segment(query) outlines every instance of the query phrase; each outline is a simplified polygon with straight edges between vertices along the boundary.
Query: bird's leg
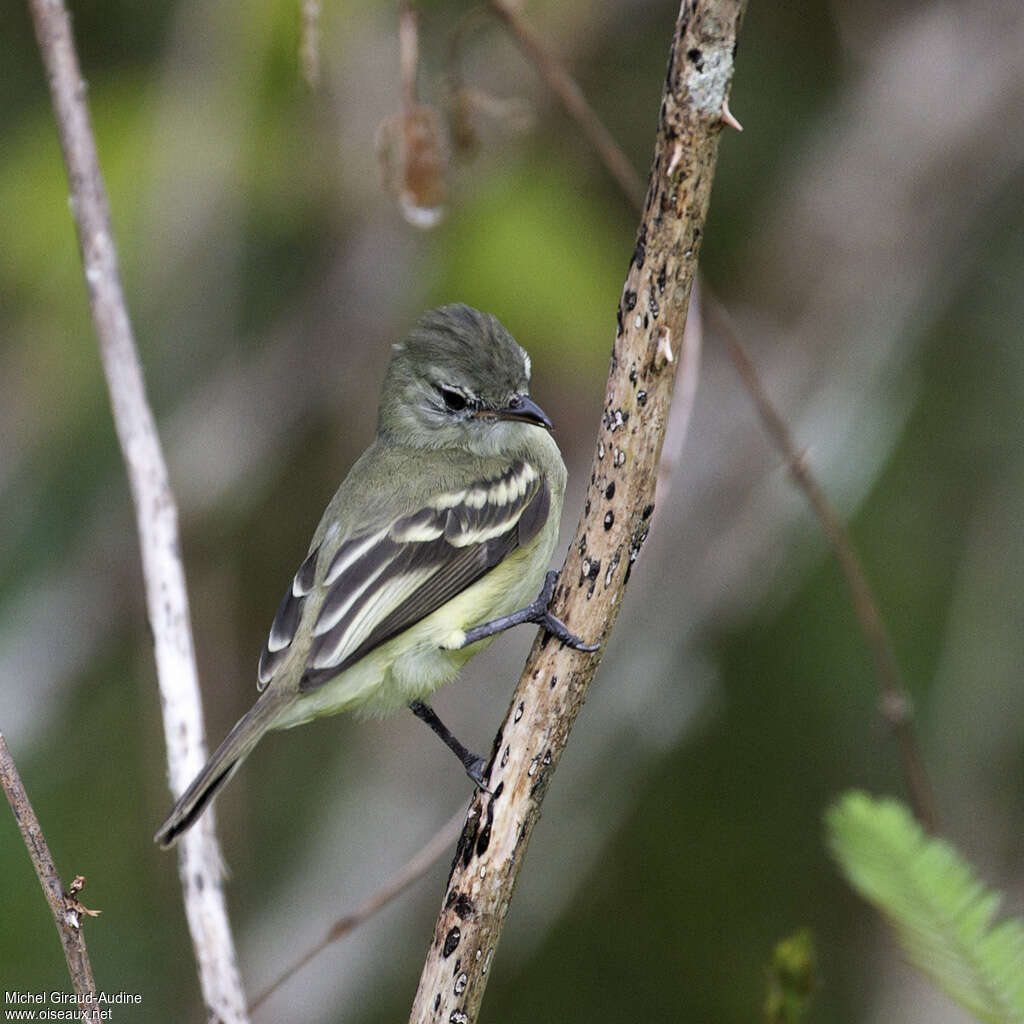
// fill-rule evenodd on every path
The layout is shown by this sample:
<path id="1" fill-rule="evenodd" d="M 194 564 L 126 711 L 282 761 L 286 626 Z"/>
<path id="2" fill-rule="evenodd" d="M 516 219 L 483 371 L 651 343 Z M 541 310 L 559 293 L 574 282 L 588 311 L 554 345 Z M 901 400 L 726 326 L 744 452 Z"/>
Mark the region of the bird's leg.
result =
<path id="1" fill-rule="evenodd" d="M 560 574 L 556 570 L 547 573 L 543 588 L 537 597 L 531 604 L 520 610 L 466 630 L 463 647 L 523 623 L 534 623 L 539 625 L 561 642 L 577 650 L 591 652 L 599 650 L 600 644 L 586 644 L 577 636 L 570 632 L 566 625 L 548 610 Z"/>
<path id="2" fill-rule="evenodd" d="M 416 716 L 428 725 L 431 729 L 449 748 L 458 757 L 470 779 L 481 789 L 487 790 L 483 772 L 487 764 L 485 759 L 469 751 L 448 729 L 429 705 L 422 701 L 417 700 L 410 703 L 409 707 Z"/>

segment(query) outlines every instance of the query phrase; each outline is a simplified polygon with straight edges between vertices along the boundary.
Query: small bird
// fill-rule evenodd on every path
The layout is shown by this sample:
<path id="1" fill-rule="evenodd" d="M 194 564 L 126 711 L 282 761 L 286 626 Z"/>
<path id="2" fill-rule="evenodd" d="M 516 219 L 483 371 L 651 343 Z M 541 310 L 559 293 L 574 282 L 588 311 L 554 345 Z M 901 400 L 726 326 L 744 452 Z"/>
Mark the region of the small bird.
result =
<path id="1" fill-rule="evenodd" d="M 321 716 L 351 710 L 371 717 L 407 706 L 450 746 L 475 784 L 484 786 L 485 759 L 471 753 L 454 737 L 424 700 L 503 630 L 525 622 L 536 623 L 576 650 L 593 651 L 547 610 L 559 574 L 545 571 L 556 544 L 567 474 L 547 416 L 529 396 L 530 358 L 496 318 L 459 303 L 425 313 L 404 341 L 396 345 L 382 388 L 376 438 L 355 464 L 326 508 L 309 548 L 278 609 L 259 660 L 256 704 L 235 726 L 173 808 L 154 838 L 165 849 L 193 824 L 267 730 L 289 728 Z"/>

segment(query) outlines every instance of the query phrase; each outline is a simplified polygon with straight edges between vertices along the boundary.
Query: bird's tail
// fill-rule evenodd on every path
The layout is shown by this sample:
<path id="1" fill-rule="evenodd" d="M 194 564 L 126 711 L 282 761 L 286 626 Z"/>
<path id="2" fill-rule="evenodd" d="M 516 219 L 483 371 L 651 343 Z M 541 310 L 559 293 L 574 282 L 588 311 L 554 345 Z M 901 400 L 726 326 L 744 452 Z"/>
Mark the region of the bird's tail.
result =
<path id="1" fill-rule="evenodd" d="M 155 835 L 155 842 L 165 849 L 173 845 L 181 834 L 192 826 L 262 737 L 272 726 L 289 700 L 286 696 L 283 701 L 274 691 L 268 691 L 236 724 L 177 802 Z"/>

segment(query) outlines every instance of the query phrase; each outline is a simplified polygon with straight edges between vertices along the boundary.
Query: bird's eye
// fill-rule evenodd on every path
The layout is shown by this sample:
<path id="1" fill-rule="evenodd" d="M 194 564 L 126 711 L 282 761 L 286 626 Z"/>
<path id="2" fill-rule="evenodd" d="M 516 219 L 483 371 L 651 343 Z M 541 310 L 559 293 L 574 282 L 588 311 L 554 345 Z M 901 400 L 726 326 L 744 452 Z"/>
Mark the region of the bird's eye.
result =
<path id="1" fill-rule="evenodd" d="M 461 393 L 452 389 L 442 386 L 438 386 L 439 393 L 448 411 L 455 412 L 464 410 L 468 404 L 467 398 Z"/>

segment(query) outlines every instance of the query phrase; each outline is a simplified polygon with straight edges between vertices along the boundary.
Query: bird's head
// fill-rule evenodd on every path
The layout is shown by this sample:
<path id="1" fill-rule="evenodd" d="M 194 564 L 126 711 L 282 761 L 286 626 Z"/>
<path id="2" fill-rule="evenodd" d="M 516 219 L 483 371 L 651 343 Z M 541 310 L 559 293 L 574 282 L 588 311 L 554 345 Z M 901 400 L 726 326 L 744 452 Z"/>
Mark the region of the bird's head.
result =
<path id="1" fill-rule="evenodd" d="M 383 385 L 377 433 L 399 443 L 425 448 L 464 447 L 484 456 L 509 450 L 524 433 L 539 428 L 551 431 L 552 425 L 545 413 L 529 396 L 530 358 L 497 319 L 463 304 L 451 304 L 424 313 L 403 343 L 395 344 L 393 357 Z"/>

